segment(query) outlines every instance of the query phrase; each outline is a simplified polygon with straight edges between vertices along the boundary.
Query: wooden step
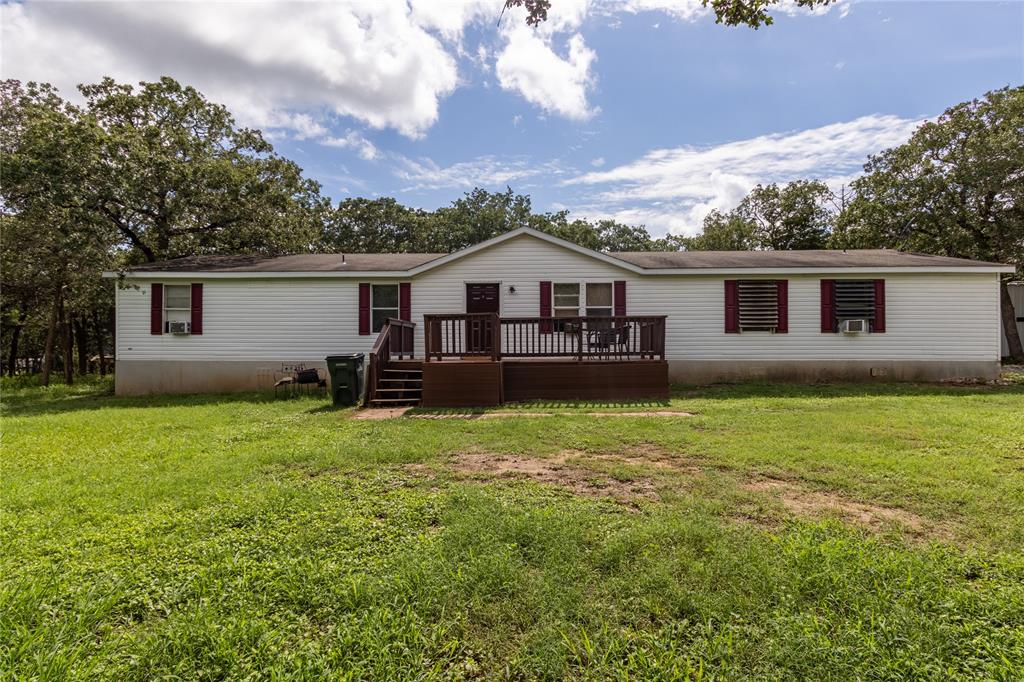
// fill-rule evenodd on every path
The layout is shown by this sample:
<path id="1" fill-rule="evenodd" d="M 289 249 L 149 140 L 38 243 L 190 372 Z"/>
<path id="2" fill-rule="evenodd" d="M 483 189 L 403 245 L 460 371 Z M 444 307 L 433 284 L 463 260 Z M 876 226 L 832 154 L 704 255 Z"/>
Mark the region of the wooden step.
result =
<path id="1" fill-rule="evenodd" d="M 370 401 L 370 405 L 379 404 L 411 403 L 418 403 L 421 401 L 417 398 L 375 398 Z"/>
<path id="2" fill-rule="evenodd" d="M 415 393 L 421 392 L 423 390 L 420 388 L 378 388 L 376 392 L 379 393 L 393 393 L 397 392 L 400 393 L 404 392 Z"/>
<path id="3" fill-rule="evenodd" d="M 398 369 L 388 368 L 383 370 L 383 374 L 397 374 L 395 373 L 403 374 L 418 375 L 422 375 L 422 370 L 418 369 Z"/>

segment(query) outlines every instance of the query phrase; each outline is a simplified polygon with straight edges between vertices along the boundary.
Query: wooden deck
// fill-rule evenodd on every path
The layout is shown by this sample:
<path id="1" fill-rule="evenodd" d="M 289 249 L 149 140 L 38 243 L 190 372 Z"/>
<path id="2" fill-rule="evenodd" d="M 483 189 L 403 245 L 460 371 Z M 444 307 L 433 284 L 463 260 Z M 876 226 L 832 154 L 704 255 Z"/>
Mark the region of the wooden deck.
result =
<path id="1" fill-rule="evenodd" d="M 663 399 L 668 397 L 668 368 L 664 353 L 665 320 L 663 316 L 617 316 L 505 318 L 490 314 L 425 315 L 423 361 L 413 360 L 410 330 L 412 323 L 395 320 L 385 325 L 371 355 L 368 370 L 368 402 L 372 405 L 421 403 L 425 407 L 466 407 L 498 405 L 508 401 L 543 400 L 588 400 Z M 410 377 L 417 381 L 413 391 L 408 390 Z"/>

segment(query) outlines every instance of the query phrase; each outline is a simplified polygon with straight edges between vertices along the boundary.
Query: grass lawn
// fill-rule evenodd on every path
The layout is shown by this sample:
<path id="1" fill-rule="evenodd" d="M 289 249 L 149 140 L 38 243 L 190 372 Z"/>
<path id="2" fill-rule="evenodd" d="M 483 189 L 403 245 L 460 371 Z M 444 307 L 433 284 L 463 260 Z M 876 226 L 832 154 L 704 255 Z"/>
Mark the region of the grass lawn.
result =
<path id="1" fill-rule="evenodd" d="M 1024 386 L 737 386 L 678 391 L 670 403 L 651 405 L 529 405 L 501 418 L 359 420 L 316 399 L 274 400 L 264 395 L 118 398 L 96 383 L 72 388 L 4 388 L 0 493 L 0 677 L 7 679 L 552 679 L 1023 679 L 1024 675 Z M 585 411 L 690 411 L 694 416 L 587 416 Z"/>

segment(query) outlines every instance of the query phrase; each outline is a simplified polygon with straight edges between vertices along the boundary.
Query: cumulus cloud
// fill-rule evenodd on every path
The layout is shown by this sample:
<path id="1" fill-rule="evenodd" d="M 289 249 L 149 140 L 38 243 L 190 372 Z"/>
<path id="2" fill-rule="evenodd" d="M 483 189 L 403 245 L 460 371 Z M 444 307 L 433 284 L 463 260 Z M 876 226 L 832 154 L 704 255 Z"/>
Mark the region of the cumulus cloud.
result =
<path id="1" fill-rule="evenodd" d="M 552 40 L 526 26 L 519 24 L 509 31 L 509 42 L 499 55 L 495 67 L 498 80 L 502 88 L 517 92 L 528 101 L 547 111 L 577 120 L 587 120 L 597 111 L 588 104 L 587 92 L 594 81 L 590 70 L 597 54 L 586 46 L 583 36 L 577 33 L 570 37 L 567 44 L 567 53 L 564 57 L 555 51 Z"/>
<path id="2" fill-rule="evenodd" d="M 578 210 L 619 219 L 643 217 L 645 223 L 657 230 L 669 230 L 675 233 L 697 233 L 704 217 L 713 209 L 726 210 L 733 208 L 756 183 L 784 182 L 804 178 L 822 179 L 834 187 L 849 182 L 870 154 L 903 143 L 922 121 L 884 115 L 868 115 L 849 121 L 796 132 L 773 134 L 706 147 L 689 146 L 653 150 L 635 161 L 607 170 L 590 172 L 564 180 L 566 186 L 604 187 Z"/>
<path id="3" fill-rule="evenodd" d="M 284 126 L 307 136 L 316 132 L 313 118 L 295 118 L 296 112 L 312 111 L 352 117 L 375 127 L 391 127 L 409 136 L 419 136 L 437 120 L 439 101 L 454 90 L 458 82 L 456 61 L 437 37 L 416 22 L 405 0 L 346 0 L 338 3 L 36 2 L 3 5 L 1 11 L 4 76 L 52 82 L 68 95 L 79 82 L 94 82 L 106 75 L 129 82 L 169 75 L 199 88 L 208 96 L 229 106 L 244 123 L 264 127 Z"/>

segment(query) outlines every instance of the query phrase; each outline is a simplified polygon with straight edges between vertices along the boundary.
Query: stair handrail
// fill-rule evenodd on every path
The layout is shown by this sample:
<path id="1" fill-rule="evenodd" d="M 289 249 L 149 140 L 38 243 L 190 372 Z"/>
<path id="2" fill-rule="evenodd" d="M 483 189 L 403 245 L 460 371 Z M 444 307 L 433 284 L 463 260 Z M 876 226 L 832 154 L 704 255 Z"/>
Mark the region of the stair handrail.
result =
<path id="1" fill-rule="evenodd" d="M 365 401 L 367 405 L 376 397 L 379 383 L 384 371 L 390 362 L 393 354 L 397 354 L 399 360 L 414 357 L 415 323 L 397 318 L 389 318 L 385 321 L 369 354 L 367 370 L 367 382 Z"/>

